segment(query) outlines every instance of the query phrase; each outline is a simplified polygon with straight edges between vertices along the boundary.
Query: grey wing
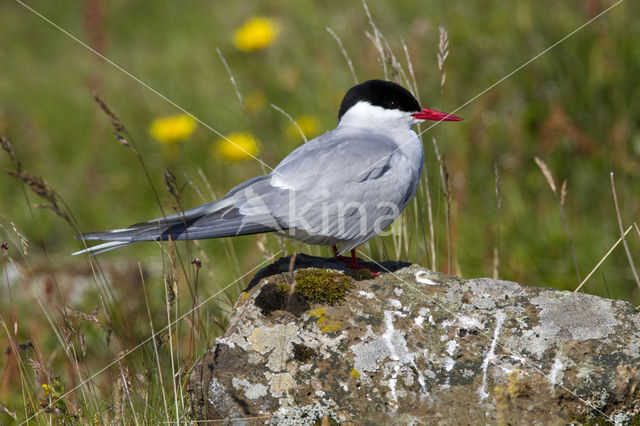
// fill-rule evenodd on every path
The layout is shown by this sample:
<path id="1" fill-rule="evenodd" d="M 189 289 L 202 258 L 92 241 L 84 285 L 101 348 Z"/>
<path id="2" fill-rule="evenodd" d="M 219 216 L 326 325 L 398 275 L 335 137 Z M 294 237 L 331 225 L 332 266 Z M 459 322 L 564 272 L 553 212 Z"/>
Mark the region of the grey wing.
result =
<path id="1" fill-rule="evenodd" d="M 417 164 L 412 163 L 397 147 L 393 140 L 367 131 L 353 132 L 341 134 L 334 131 L 304 145 L 284 159 L 272 174 L 272 186 L 284 189 L 288 202 L 270 203 L 275 209 L 270 213 L 290 229 L 298 229 L 317 236 L 326 236 L 343 243 L 342 251 L 355 247 L 383 230 L 398 216 L 415 193 L 423 159 Z"/>

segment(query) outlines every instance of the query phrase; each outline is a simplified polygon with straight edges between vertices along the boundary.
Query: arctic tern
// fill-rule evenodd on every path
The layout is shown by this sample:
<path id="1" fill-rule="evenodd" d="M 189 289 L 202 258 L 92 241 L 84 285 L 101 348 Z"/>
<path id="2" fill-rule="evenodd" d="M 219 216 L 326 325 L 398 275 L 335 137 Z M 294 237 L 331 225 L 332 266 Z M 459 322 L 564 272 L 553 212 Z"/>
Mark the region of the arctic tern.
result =
<path id="1" fill-rule="evenodd" d="M 145 241 L 204 239 L 273 232 L 311 244 L 333 246 L 334 254 L 343 260 L 341 253 L 351 250 L 350 268 L 359 269 L 354 249 L 381 232 L 395 220 L 416 193 L 423 164 L 422 142 L 411 127 L 426 120 L 443 121 L 459 121 L 463 119 L 453 115 L 423 108 L 409 91 L 396 83 L 380 80 L 370 80 L 348 89 L 340 106 L 336 128 L 300 146 L 283 159 L 271 173 L 249 179 L 232 189 L 221 199 L 172 215 L 132 225 L 128 228 L 80 234 L 76 239 L 109 241 L 77 252 L 96 254 L 134 243 Z"/>

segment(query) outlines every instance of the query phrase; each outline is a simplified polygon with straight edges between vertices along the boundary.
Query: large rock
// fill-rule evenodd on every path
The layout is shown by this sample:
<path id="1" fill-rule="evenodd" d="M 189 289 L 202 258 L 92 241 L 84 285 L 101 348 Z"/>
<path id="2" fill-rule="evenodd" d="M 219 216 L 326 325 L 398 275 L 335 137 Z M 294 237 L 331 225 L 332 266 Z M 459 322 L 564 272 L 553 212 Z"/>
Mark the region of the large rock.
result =
<path id="1" fill-rule="evenodd" d="M 298 254 L 294 276 L 296 292 L 290 294 L 289 258 L 284 258 L 260 272 L 248 290 L 241 295 L 231 315 L 229 327 L 193 369 L 189 385 L 194 414 L 199 420 L 212 419 L 245 419 L 246 424 L 323 424 L 506 424 L 625 423 L 640 421 L 640 313 L 626 302 L 484 278 L 467 280 L 430 271 L 415 265 L 386 262 L 383 266 L 390 271 L 372 279 L 352 279 L 342 263 Z M 324 299 L 308 289 L 319 283 L 332 290 Z M 306 297 L 296 291 L 306 288 Z M 342 299 L 339 289 L 348 290 Z"/>

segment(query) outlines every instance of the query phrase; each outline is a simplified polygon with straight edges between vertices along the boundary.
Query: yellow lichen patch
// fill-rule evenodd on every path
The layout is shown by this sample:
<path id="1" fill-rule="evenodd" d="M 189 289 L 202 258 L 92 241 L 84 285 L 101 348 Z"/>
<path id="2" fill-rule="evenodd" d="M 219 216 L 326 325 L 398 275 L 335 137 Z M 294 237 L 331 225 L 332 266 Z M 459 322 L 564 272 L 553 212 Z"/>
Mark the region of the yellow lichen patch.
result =
<path id="1" fill-rule="evenodd" d="M 321 332 L 324 333 L 334 332 L 340 329 L 341 328 L 341 324 L 336 322 L 337 323 L 328 323 L 322 326 L 321 328 Z"/>
<path id="2" fill-rule="evenodd" d="M 240 294 L 240 299 L 243 300 L 247 299 L 248 297 L 249 299 L 250 294 L 248 292 L 244 291 Z"/>
<path id="3" fill-rule="evenodd" d="M 350 375 L 352 377 L 357 379 L 360 378 L 360 374 L 355 368 L 351 370 Z"/>
<path id="4" fill-rule="evenodd" d="M 505 424 L 510 423 L 511 417 L 518 397 L 520 393 L 520 388 L 519 371 L 517 368 L 507 375 L 507 383 L 495 386 L 493 389 L 493 393 L 496 403 L 496 416 L 499 424 Z"/>
<path id="5" fill-rule="evenodd" d="M 311 317 L 323 318 L 326 314 L 326 309 L 322 308 L 318 308 L 311 310 L 308 315 Z"/>
<path id="6" fill-rule="evenodd" d="M 272 348 L 271 339 L 271 334 L 267 332 L 261 328 L 256 328 L 247 340 L 251 344 L 250 349 L 260 353 L 265 353 Z"/>
<path id="7" fill-rule="evenodd" d="M 318 318 L 317 324 L 320 329 L 321 333 L 328 333 L 338 331 L 341 327 L 341 322 L 332 322 L 327 319 L 326 314 L 326 310 L 323 308 L 318 308 L 309 312 L 309 316 Z"/>

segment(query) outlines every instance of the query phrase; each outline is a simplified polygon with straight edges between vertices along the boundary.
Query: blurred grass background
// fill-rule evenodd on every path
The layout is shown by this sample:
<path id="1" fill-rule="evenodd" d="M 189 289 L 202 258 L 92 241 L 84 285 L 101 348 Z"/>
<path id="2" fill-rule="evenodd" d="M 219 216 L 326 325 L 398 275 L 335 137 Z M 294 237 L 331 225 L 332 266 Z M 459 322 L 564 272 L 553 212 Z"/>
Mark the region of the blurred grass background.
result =
<path id="1" fill-rule="evenodd" d="M 459 111 L 464 123 L 444 123 L 424 134 L 425 159 L 435 213 L 437 269 L 447 271 L 446 201 L 441 192 L 440 165 L 433 151 L 432 136 L 445 159 L 451 186 L 453 272 L 467 278 L 492 275 L 495 247 L 500 253 L 499 278 L 572 291 L 578 284 L 557 201 L 533 158 L 538 155 L 549 166 L 558 187 L 567 179 L 565 214 L 583 279 L 619 237 L 608 172 L 613 170 L 625 228 L 638 220 L 640 206 L 640 35 L 638 2 L 625 1 Z M 285 116 L 269 106 L 273 103 L 294 117 L 313 116 L 318 127 L 309 138 L 335 127 L 340 99 L 354 82 L 341 51 L 326 27 L 336 31 L 352 61 L 359 81 L 384 77 L 376 48 L 365 33 L 372 30 L 361 2 L 323 1 L 206 2 L 38 1 L 26 3 L 221 133 L 250 132 L 259 139 L 261 159 L 271 167 L 302 142 Z M 151 138 L 147 129 L 154 118 L 177 113 L 177 109 L 19 4 L 9 1 L 0 3 L 0 130 L 12 143 L 24 170 L 42 176 L 67 204 L 83 231 L 117 228 L 162 215 L 152 189 L 134 153 L 118 144 L 108 119 L 91 98 L 95 91 L 122 121 L 137 144 L 165 210 L 171 213 L 172 197 L 164 188 L 163 173 L 167 165 L 185 187 L 181 204 L 188 208 L 212 199 L 207 181 L 218 197 L 243 180 L 264 172 L 258 161 L 224 161 L 211 153 L 219 137 L 200 124 L 191 138 L 170 147 Z M 142 263 L 154 323 L 166 324 L 164 277 L 169 269 L 156 244 L 134 245 L 97 258 L 108 277 L 108 288 L 93 284 L 88 260 L 68 256 L 82 246 L 72 238 L 78 231 L 47 210 L 28 209 L 38 199 L 30 194 L 27 204 L 21 183 L 7 175 L 0 177 L 0 242 L 10 242 L 0 286 L 0 312 L 9 329 L 0 341 L 33 342 L 50 370 L 68 389 L 113 359 L 118 352 L 151 335 L 137 263 Z M 541 2 L 430 2 L 368 0 L 374 21 L 406 70 L 402 39 L 406 43 L 424 106 L 450 112 L 613 4 L 598 0 L 548 4 Z M 182 275 L 194 276 L 189 256 L 206 255 L 199 284 L 204 296 L 214 293 L 281 248 L 277 238 L 262 239 L 268 250 L 261 250 L 253 236 L 226 241 L 206 241 L 181 258 L 186 267 L 175 286 L 185 304 L 175 303 L 174 318 L 194 304 Z M 640 304 L 640 295 L 621 244 L 588 282 L 583 291 Z M 407 219 L 409 250 L 394 250 L 391 237 L 364 248 L 376 259 L 397 257 L 434 268 L 423 244 L 427 220 L 423 186 L 418 201 L 423 222 L 414 214 Z M 26 373 L 12 373 L 17 361 L 6 355 L 0 387 L 0 402 L 23 417 L 43 399 L 42 374 L 34 373 L 33 395 L 32 407 L 21 409 Z M 259 14 L 277 20 L 281 31 L 271 46 L 256 52 L 241 52 L 232 43 L 233 32 L 248 19 Z M 71 318 L 76 338 L 83 332 L 87 351 L 76 373 L 46 317 L 63 329 L 61 318 Z M 246 279 L 229 289 L 224 304 L 217 299 L 203 307 L 201 315 L 223 319 Z M 444 24 L 450 41 L 444 89 L 437 60 L 440 23 Z M 132 377 L 155 368 L 152 348 L 144 348 L 145 355 L 128 357 Z M 112 380 L 97 378 L 93 392 L 99 402 L 114 392 Z M 65 307 L 88 313 L 100 304 L 96 317 L 104 330 L 66 312 Z M 217 46 L 227 60 L 246 105 L 241 105 L 217 52 Z M 83 413 L 103 413 L 106 404 L 75 400 Z M 500 170 L 500 221 L 498 230 L 494 165 Z M 635 229 L 627 237 L 637 262 L 640 237 Z M 14 227 L 31 242 L 27 256 L 23 256 Z M 310 252 L 309 248 L 286 241 L 286 250 Z M 1 153 L 0 169 L 12 169 L 8 156 Z M 329 249 L 313 248 L 312 254 L 329 256 Z M 12 328 L 14 311 L 19 323 L 17 337 Z M 169 359 L 165 347 L 160 361 Z M 115 339 L 109 341 L 106 323 Z"/>

